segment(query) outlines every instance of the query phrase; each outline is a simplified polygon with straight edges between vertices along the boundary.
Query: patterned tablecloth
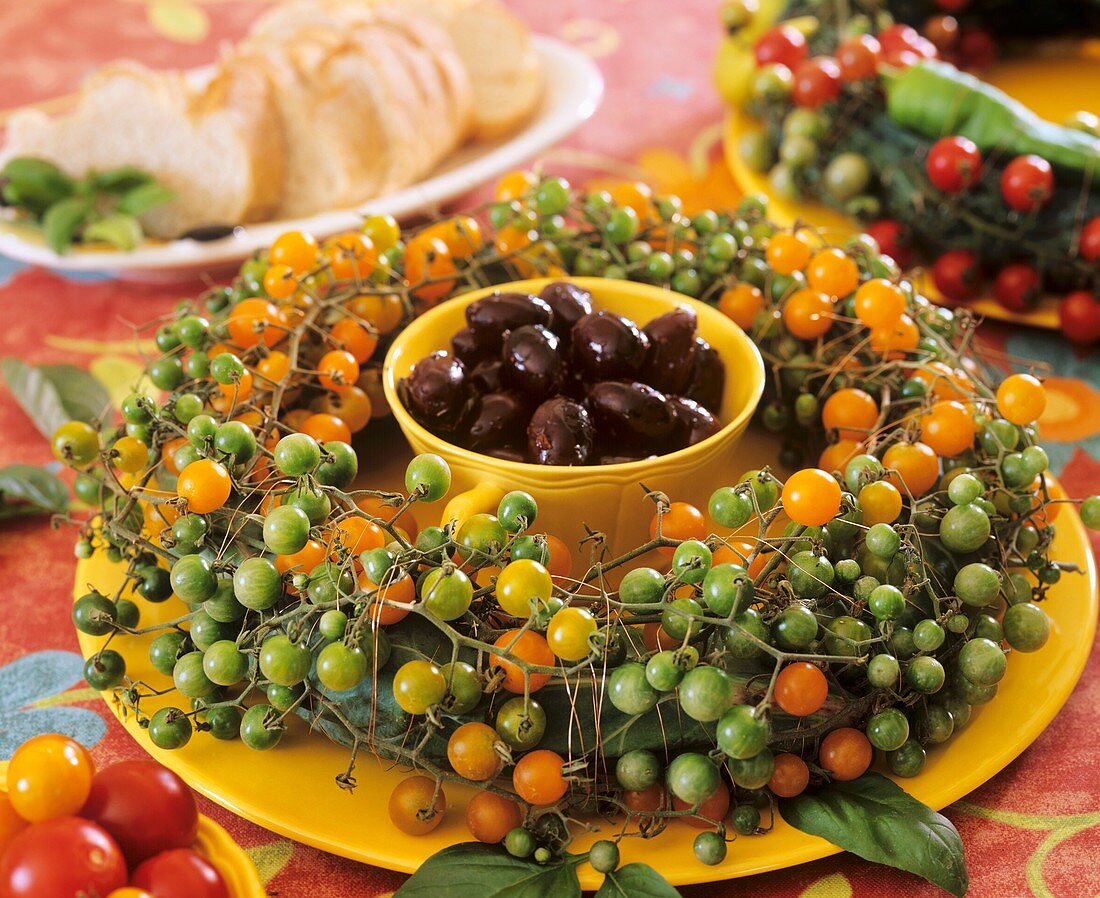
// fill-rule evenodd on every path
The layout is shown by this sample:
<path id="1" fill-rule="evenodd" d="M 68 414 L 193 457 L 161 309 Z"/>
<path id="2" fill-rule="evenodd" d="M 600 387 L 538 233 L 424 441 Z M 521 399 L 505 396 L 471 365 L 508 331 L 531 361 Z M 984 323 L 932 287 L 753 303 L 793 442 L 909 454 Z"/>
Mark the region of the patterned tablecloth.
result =
<path id="1" fill-rule="evenodd" d="M 719 37 L 714 0 L 510 0 L 535 29 L 573 43 L 598 60 L 608 84 L 602 109 L 580 132 L 538 161 L 575 178 L 644 177 L 660 191 L 679 193 L 689 206 L 729 204 L 739 195 L 716 153 L 721 109 L 710 83 L 710 62 Z M 962 833 L 969 860 L 972 898 L 1030 895 L 1081 898 L 1100 894 L 1100 766 L 1096 766 L 1097 710 L 1100 706 L 1100 652 L 1094 650 L 1083 679 L 1069 702 L 1047 731 L 1009 768 L 947 812 Z M 37 519 L 4 524 L 0 534 L 0 756 L 6 759 L 22 739 L 41 731 L 64 730 L 90 745 L 99 764 L 142 753 L 81 679 L 81 664 L 69 617 L 73 534 Z M 0 6 L 0 109 L 47 101 L 73 89 L 89 69 L 114 57 L 131 56 L 154 66 L 193 66 L 211 61 L 220 42 L 237 38 L 267 3 L 231 0 L 5 0 Z M 117 394 L 125 394 L 141 369 L 127 323 L 151 319 L 202 285 L 147 286 L 89 277 L 73 279 L 0 261 L 0 356 L 15 355 L 31 363 L 66 362 L 88 367 Z M 984 325 L 983 338 L 1011 355 L 1050 363 L 1049 407 L 1041 427 L 1054 469 L 1074 497 L 1100 492 L 1100 355 L 1076 352 L 1054 335 Z M 282 839 L 203 801 L 203 810 L 224 824 L 254 857 L 271 894 L 288 898 L 390 895 L 403 876 L 346 861 Z M 742 894 L 812 898 L 944 894 L 920 881 L 843 855 L 751 880 L 684 889 L 693 898 Z M 47 445 L 4 388 L 0 386 L 0 464 L 50 461 Z"/>

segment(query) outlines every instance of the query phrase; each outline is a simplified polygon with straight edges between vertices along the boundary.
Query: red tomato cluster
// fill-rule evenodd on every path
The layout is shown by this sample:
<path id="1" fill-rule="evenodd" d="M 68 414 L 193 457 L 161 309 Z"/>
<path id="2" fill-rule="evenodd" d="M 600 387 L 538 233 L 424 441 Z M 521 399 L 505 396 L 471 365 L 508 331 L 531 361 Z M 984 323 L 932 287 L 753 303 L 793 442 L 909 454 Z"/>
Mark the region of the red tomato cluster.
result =
<path id="1" fill-rule="evenodd" d="M 31 738 L 15 751 L 8 768 L 8 792 L 0 792 L 0 898 L 73 898 L 78 895 L 127 898 L 231 898 L 226 884 L 212 864 L 192 849 L 197 834 L 198 812 L 193 794 L 178 776 L 150 759 L 118 762 L 97 772 L 85 747 L 58 733 Z"/>

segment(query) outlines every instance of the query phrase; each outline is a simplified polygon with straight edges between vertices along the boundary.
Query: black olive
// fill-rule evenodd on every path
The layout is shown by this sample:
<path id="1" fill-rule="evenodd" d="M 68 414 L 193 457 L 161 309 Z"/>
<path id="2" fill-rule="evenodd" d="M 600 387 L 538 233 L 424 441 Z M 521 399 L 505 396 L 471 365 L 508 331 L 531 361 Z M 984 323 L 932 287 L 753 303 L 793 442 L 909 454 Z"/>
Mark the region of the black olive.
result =
<path id="1" fill-rule="evenodd" d="M 674 450 L 693 445 L 715 434 L 721 429 L 721 425 L 710 411 L 693 400 L 677 396 L 670 396 L 667 401 L 675 422 L 673 436 Z"/>
<path id="2" fill-rule="evenodd" d="M 697 318 L 695 312 L 688 308 L 681 307 L 653 319 L 645 327 L 643 331 L 649 341 L 647 357 L 640 375 L 642 381 L 665 393 L 680 393 L 686 386 L 691 376 L 694 362 Z"/>
<path id="3" fill-rule="evenodd" d="M 592 422 L 586 409 L 575 401 L 559 396 L 545 401 L 535 410 L 527 429 L 528 450 L 532 460 L 539 464 L 558 465 L 583 465 L 589 463 L 592 456 L 593 434 Z"/>
<path id="4" fill-rule="evenodd" d="M 531 295 L 511 292 L 493 294 L 468 304 L 465 312 L 468 325 L 480 342 L 489 347 L 498 347 L 506 332 L 527 325 L 549 326 L 553 316 L 550 307 L 543 300 Z"/>
<path id="5" fill-rule="evenodd" d="M 438 351 L 418 361 L 408 376 L 401 381 L 401 399 L 415 419 L 434 433 L 447 434 L 455 428 L 465 409 L 468 391 L 465 369 L 460 360 L 443 351 Z"/>
<path id="6" fill-rule="evenodd" d="M 596 384 L 588 391 L 588 403 L 600 444 L 621 453 L 622 445 L 658 448 L 672 433 L 675 422 L 664 394 L 645 384 L 634 382 L 609 381 Z"/>
<path id="7" fill-rule="evenodd" d="M 479 340 L 473 331 L 469 328 L 464 328 L 456 333 L 452 338 L 451 343 L 453 354 L 463 362 L 467 369 L 471 369 L 482 360 L 494 354 L 492 343 L 487 344 Z"/>
<path id="8" fill-rule="evenodd" d="M 560 341 L 556 335 L 544 327 L 537 325 L 527 325 L 511 330 L 506 336 L 504 343 L 500 376 L 503 384 L 536 401 L 540 401 L 559 392 L 564 378 L 564 364 L 559 353 Z"/>
<path id="9" fill-rule="evenodd" d="M 523 442 L 527 423 L 529 419 L 529 410 L 517 396 L 505 392 L 492 392 L 479 397 L 473 404 L 469 419 L 467 447 L 479 451 L 485 451 Z"/>
<path id="10" fill-rule="evenodd" d="M 581 375 L 590 383 L 606 380 L 634 379 L 644 364 L 649 341 L 633 321 L 605 311 L 597 311 L 583 317 L 574 325 L 571 336 L 573 361 Z"/>
<path id="11" fill-rule="evenodd" d="M 495 392 L 500 389 L 500 375 L 503 362 L 498 358 L 490 358 L 479 362 L 470 373 L 468 379 L 471 386 L 477 393 L 486 393 Z"/>
<path id="12" fill-rule="evenodd" d="M 569 342 L 572 328 L 578 320 L 592 311 L 592 298 L 590 293 L 568 282 L 560 281 L 549 284 L 540 291 L 539 295 L 551 308 L 553 317 L 550 327 L 565 343 Z"/>
<path id="13" fill-rule="evenodd" d="M 682 394 L 685 398 L 693 399 L 715 415 L 719 412 L 724 389 L 726 376 L 725 365 L 718 353 L 703 338 L 697 337 L 695 341 L 695 356 L 693 368 L 689 382 Z"/>

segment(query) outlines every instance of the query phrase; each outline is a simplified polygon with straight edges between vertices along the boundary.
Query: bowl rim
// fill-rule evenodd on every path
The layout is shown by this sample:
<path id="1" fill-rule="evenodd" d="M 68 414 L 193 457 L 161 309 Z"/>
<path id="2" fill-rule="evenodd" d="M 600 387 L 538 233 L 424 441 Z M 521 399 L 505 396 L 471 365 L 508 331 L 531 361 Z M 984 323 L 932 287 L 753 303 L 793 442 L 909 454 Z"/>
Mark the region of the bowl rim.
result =
<path id="1" fill-rule="evenodd" d="M 416 318 L 395 337 L 383 361 L 383 391 L 395 418 L 403 431 L 411 430 L 423 443 L 443 445 L 449 454 L 464 462 L 491 465 L 501 472 L 529 477 L 538 472 L 568 474 L 590 471 L 595 475 L 621 476 L 651 472 L 655 463 L 684 461 L 693 456 L 708 453 L 741 432 L 759 406 L 766 384 L 766 369 L 758 347 L 742 328 L 714 307 L 686 295 L 654 285 L 605 278 L 564 276 L 523 279 L 479 288 L 446 300 Z M 537 293 L 544 285 L 565 280 L 593 293 L 615 291 L 628 295 L 641 295 L 667 301 L 670 307 L 685 305 L 708 316 L 728 327 L 734 340 L 745 346 L 752 361 L 750 374 L 754 379 L 748 400 L 735 416 L 714 434 L 698 443 L 663 455 L 615 464 L 572 465 L 544 465 L 500 459 L 459 446 L 433 433 L 416 421 L 399 398 L 394 370 L 395 356 L 412 337 L 430 329 L 436 321 L 454 308 L 456 302 L 463 308 L 480 298 L 499 292 Z"/>

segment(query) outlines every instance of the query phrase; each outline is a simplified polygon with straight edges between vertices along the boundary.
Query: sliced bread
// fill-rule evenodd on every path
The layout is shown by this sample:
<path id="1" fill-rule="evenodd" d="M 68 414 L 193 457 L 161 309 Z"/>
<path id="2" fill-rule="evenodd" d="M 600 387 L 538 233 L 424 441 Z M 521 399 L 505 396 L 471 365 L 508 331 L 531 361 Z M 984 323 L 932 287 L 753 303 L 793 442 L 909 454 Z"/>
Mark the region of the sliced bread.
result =
<path id="1" fill-rule="evenodd" d="M 131 164 L 147 171 L 177 194 L 177 198 L 142 215 L 143 227 L 153 236 L 174 237 L 199 226 L 233 224 L 261 219 L 270 214 L 282 182 L 283 148 L 273 121 L 273 92 L 264 72 L 248 64 L 223 67 L 207 87 L 194 91 L 179 74 L 154 72 L 134 63 L 116 63 L 100 70 L 85 81 L 74 112 L 50 118 L 35 110 L 18 111 L 9 120 L 3 159 L 24 155 L 49 159 L 74 177 Z"/>

